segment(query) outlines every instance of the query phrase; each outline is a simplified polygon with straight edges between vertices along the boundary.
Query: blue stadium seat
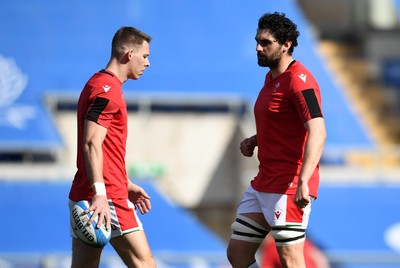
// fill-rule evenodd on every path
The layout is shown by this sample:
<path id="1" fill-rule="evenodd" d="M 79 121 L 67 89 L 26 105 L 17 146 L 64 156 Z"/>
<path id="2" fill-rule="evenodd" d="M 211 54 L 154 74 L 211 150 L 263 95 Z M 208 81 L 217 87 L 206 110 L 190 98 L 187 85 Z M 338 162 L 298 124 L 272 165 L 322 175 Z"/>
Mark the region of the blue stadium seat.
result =
<path id="1" fill-rule="evenodd" d="M 244 4 L 237 0 L 231 2 L 208 0 L 198 2 L 173 0 L 169 1 L 137 1 L 121 0 L 117 5 L 106 0 L 97 1 L 95 5 L 88 2 L 55 1 L 45 0 L 31 1 L 27 0 L 2 1 L 0 21 L 0 57 L 14 60 L 23 74 L 28 78 L 23 94 L 15 100 L 15 104 L 28 102 L 36 107 L 42 106 L 41 100 L 49 91 L 62 93 L 73 92 L 76 97 L 88 78 L 107 63 L 109 56 L 111 39 L 115 31 L 122 25 L 133 25 L 153 36 L 150 59 L 151 66 L 140 80 L 126 83 L 126 89 L 145 94 L 170 94 L 174 93 L 188 97 L 200 94 L 208 96 L 238 96 L 252 105 L 262 85 L 266 69 L 257 67 L 254 38 L 258 19 L 264 12 L 283 11 L 297 23 L 301 32 L 299 47 L 295 49 L 294 56 L 308 67 L 316 76 L 323 92 L 323 99 L 328 135 L 325 153 L 326 157 L 339 155 L 344 151 L 356 148 L 370 148 L 375 145 L 368 132 L 360 122 L 335 80 L 316 51 L 317 43 L 304 16 L 295 1 L 249 1 Z M 0 148 L 6 144 L 15 144 L 28 150 L 38 147 L 45 148 L 50 143 L 54 146 L 62 146 L 50 118 L 41 107 L 29 123 L 29 127 L 19 131 L 0 124 Z"/>
<path id="2" fill-rule="evenodd" d="M 13 260 L 11 256 L 28 256 L 40 252 L 41 256 L 57 253 L 65 257 L 70 255 L 71 241 L 69 234 L 68 192 L 70 187 L 70 183 L 51 182 L 2 182 L 0 184 L 0 204 L 0 214 L 7 215 L 7 220 L 0 221 L 0 229 L 9 231 L 3 233 L 2 238 L 3 243 L 0 244 L 0 262 L 2 258 Z M 222 240 L 210 231 L 197 219 L 188 212 L 172 203 L 164 196 L 150 183 L 138 182 L 151 197 L 152 209 L 149 213 L 143 216 L 139 216 L 143 222 L 149 243 L 155 256 L 166 264 L 170 263 L 171 267 L 179 267 L 173 265 L 180 262 L 186 263 L 186 267 L 190 267 L 187 262 L 194 258 L 202 259 L 206 263 L 213 264 L 226 264 L 225 252 L 226 246 Z M 105 248 L 105 256 L 115 255 L 112 246 L 108 245 Z M 31 258 L 29 267 L 35 267 Z M 22 265 L 17 267 L 28 267 Z"/>

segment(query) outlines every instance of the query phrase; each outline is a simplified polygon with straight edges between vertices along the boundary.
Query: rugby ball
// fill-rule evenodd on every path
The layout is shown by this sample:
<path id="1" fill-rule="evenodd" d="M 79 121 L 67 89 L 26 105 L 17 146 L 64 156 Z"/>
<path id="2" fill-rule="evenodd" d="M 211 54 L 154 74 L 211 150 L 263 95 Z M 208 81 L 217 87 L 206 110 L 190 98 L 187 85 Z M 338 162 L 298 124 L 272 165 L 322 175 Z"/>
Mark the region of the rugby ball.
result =
<path id="1" fill-rule="evenodd" d="M 70 212 L 71 214 L 70 220 L 71 222 L 71 226 L 76 236 L 83 242 L 90 245 L 97 247 L 104 247 L 108 242 L 111 236 L 111 229 L 107 230 L 104 221 L 100 228 L 97 228 L 97 219 L 94 220 L 92 224 L 88 225 L 87 223 L 92 215 L 92 211 L 86 214 L 82 213 L 90 206 L 88 201 L 84 200 L 76 203 L 72 208 Z"/>

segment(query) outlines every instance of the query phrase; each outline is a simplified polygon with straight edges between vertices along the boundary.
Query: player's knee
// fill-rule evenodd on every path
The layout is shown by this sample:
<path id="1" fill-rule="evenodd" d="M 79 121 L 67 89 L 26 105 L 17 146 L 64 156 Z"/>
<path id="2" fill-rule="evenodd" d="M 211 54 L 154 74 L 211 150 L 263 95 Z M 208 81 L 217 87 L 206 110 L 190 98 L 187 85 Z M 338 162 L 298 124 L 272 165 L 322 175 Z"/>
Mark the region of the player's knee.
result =
<path id="1" fill-rule="evenodd" d="M 245 253 L 245 249 L 240 246 L 241 245 L 235 242 L 236 241 L 231 240 L 228 245 L 228 247 L 226 251 L 226 256 L 229 262 L 232 266 L 233 267 L 237 267 L 241 266 L 243 267 L 242 263 L 248 258 Z"/>
<path id="2" fill-rule="evenodd" d="M 143 256 L 139 259 L 140 265 L 137 267 L 150 268 L 155 268 L 156 266 L 156 262 L 152 254 L 147 254 L 149 255 Z"/>
<path id="3" fill-rule="evenodd" d="M 228 261 L 232 264 L 234 261 L 234 250 L 233 250 L 231 245 L 229 244 L 227 248 L 226 254 Z"/>
<path id="4" fill-rule="evenodd" d="M 253 253 L 251 256 L 247 256 L 248 254 L 243 255 L 243 251 L 244 249 L 236 247 L 231 247 L 233 246 L 229 245 L 227 251 L 227 258 L 232 267 L 235 268 L 240 267 L 240 268 L 244 267 L 251 268 L 257 268 L 259 267 L 255 260 L 255 256 Z"/>
<path id="5" fill-rule="evenodd" d="M 237 217 L 234 222 L 231 226 L 232 232 L 231 238 L 233 239 L 245 241 L 253 243 L 258 243 L 258 244 L 262 243 L 262 242 L 268 233 L 270 231 L 265 228 L 257 223 L 253 220 L 248 217 L 241 215 L 237 215 Z"/>
<path id="6" fill-rule="evenodd" d="M 157 264 L 156 266 L 156 262 L 154 258 L 152 257 L 150 258 L 148 258 L 145 263 L 145 266 L 143 267 L 152 268 L 156 268 Z"/>
<path id="7" fill-rule="evenodd" d="M 227 258 L 229 262 L 233 268 L 239 267 L 243 267 L 258 268 L 257 264 L 254 258 L 255 258 L 254 254 L 250 257 L 246 257 L 241 255 L 237 250 L 239 250 L 243 251 L 242 249 L 238 248 L 234 248 L 230 246 L 228 246 L 227 253 Z"/>
<path id="8" fill-rule="evenodd" d="M 155 268 L 156 266 L 156 262 L 154 258 L 152 257 L 148 257 L 144 258 L 131 260 L 131 264 L 127 264 L 125 261 L 125 263 L 128 267 L 132 267 L 149 268 Z"/>
<path id="9" fill-rule="evenodd" d="M 135 254 L 133 250 L 125 250 L 121 251 L 120 249 L 117 251 L 122 260 L 127 267 L 148 268 L 155 268 L 156 266 L 156 262 L 151 252 L 141 253 L 139 253 Z"/>
<path id="10" fill-rule="evenodd" d="M 234 268 L 239 267 L 257 267 L 255 261 L 255 253 L 258 247 L 262 242 L 269 231 L 265 228 L 253 220 L 248 217 L 242 215 L 238 215 L 231 227 L 232 231 L 231 241 L 228 246 L 227 251 L 227 257 L 230 263 Z M 249 242 L 248 244 L 240 242 L 239 241 Z"/>
<path id="11" fill-rule="evenodd" d="M 295 244 L 300 243 L 304 241 L 306 236 L 305 231 L 305 229 L 282 226 L 274 226 L 276 227 L 272 227 L 271 233 L 275 240 L 275 244 L 278 246 L 286 246 Z"/>

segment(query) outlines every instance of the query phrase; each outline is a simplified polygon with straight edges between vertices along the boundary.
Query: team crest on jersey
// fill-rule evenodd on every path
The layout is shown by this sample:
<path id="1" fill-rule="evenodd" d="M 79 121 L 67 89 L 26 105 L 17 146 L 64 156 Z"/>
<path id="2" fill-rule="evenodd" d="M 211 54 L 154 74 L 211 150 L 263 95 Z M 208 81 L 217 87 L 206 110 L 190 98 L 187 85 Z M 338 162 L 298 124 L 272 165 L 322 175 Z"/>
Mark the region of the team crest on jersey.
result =
<path id="1" fill-rule="evenodd" d="M 279 87 L 280 87 L 280 83 L 278 83 L 274 85 L 275 87 L 273 91 L 274 92 L 276 92 Z"/>

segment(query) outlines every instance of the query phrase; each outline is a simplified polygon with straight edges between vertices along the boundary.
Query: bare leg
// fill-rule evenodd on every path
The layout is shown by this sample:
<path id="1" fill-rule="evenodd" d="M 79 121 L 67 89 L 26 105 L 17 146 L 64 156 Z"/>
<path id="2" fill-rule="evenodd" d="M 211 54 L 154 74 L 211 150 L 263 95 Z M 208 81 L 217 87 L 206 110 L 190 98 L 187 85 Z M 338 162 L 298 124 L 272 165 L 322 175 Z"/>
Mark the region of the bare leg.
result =
<path id="1" fill-rule="evenodd" d="M 100 259 L 102 251 L 102 248 L 96 248 L 88 245 L 82 242 L 78 239 L 76 238 L 72 238 L 72 261 L 71 268 L 97 268 L 99 267 Z"/>
<path id="2" fill-rule="evenodd" d="M 228 246 L 227 253 L 227 257 L 233 268 L 243 268 L 247 267 L 253 263 L 254 263 L 255 259 L 255 255 L 260 245 L 260 244 L 253 243 L 239 240 L 231 239 Z"/>
<path id="3" fill-rule="evenodd" d="M 231 239 L 228 246 L 227 251 L 227 256 L 229 261 L 233 268 L 243 268 L 248 267 L 255 262 L 255 255 L 261 243 L 257 243 L 240 240 L 235 239 Z M 262 213 L 248 213 L 243 215 L 250 218 L 260 225 L 265 227 L 266 229 L 270 229 Z"/>
<path id="4" fill-rule="evenodd" d="M 278 252 L 280 257 L 282 268 L 306 268 L 304 258 L 304 242 L 303 242 L 301 243 L 300 243 L 288 246 L 281 246 L 277 247 Z"/>
<path id="5" fill-rule="evenodd" d="M 153 257 L 146 238 L 144 231 L 137 231 L 122 236 L 116 237 L 110 240 L 110 242 L 123 261 L 129 268 L 138 267 L 148 268 L 152 268 L 156 267 L 156 263 Z"/>

